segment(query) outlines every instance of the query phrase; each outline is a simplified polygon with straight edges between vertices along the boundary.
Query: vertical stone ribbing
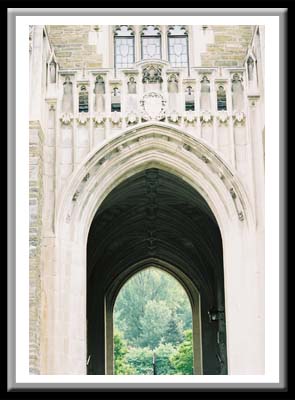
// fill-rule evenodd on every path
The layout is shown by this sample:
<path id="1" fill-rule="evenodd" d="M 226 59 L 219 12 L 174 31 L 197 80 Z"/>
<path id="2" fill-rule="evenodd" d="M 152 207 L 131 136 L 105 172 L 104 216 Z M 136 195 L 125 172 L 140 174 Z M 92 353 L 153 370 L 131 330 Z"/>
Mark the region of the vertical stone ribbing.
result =
<path id="1" fill-rule="evenodd" d="M 43 134 L 39 124 L 32 122 L 30 125 L 30 132 L 29 155 L 30 162 L 29 191 L 29 208 L 30 212 L 29 219 L 29 279 L 30 286 L 29 297 L 29 314 L 30 318 L 29 329 L 29 370 L 30 374 L 40 374 L 40 319 L 41 297 L 40 263 L 41 241 L 42 219 L 43 191 L 42 188 L 43 160 L 42 156 L 43 140 Z"/>

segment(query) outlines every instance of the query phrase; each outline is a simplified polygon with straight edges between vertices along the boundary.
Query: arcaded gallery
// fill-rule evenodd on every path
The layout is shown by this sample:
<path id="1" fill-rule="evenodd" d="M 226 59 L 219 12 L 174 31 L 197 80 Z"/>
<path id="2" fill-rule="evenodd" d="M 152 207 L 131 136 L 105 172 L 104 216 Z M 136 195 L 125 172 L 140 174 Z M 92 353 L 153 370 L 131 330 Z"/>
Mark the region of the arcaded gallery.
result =
<path id="1" fill-rule="evenodd" d="M 183 287 L 190 305 L 192 340 L 192 375 L 236 375 L 264 373 L 264 153 L 264 26 L 249 25 L 188 26 L 176 25 L 31 25 L 29 35 L 30 78 L 30 148 L 30 374 L 115 375 L 114 338 L 114 307 L 120 291 L 135 274 L 151 267 L 169 274 Z"/>

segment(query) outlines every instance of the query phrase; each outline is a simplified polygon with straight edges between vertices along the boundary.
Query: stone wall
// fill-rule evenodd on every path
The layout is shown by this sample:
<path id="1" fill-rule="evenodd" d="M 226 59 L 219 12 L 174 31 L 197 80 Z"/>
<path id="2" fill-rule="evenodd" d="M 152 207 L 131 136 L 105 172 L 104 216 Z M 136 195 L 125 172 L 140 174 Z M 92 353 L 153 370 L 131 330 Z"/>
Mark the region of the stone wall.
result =
<path id="1" fill-rule="evenodd" d="M 89 44 L 89 32 L 93 31 L 91 25 L 48 25 L 46 27 L 49 39 L 54 49 L 57 60 L 61 68 L 82 68 L 83 66 L 91 68 L 98 68 L 102 66 L 102 56 L 97 53 L 96 44 Z"/>
<path id="2" fill-rule="evenodd" d="M 43 163 L 42 153 L 43 143 L 43 134 L 38 122 L 30 122 L 29 152 L 30 164 L 29 171 L 30 175 L 29 180 L 29 207 L 30 211 L 29 220 L 29 280 L 30 284 L 29 295 L 29 313 L 30 317 L 29 334 L 29 362 L 31 374 L 39 374 L 40 368 L 40 320 L 41 298 L 40 260 L 41 246 L 42 213 L 43 195 L 42 185 Z"/>
<path id="3" fill-rule="evenodd" d="M 220 26 L 211 26 L 210 29 L 212 29 L 214 34 L 214 43 L 207 45 L 207 50 L 201 54 L 201 63 L 202 67 L 217 67 L 221 66 L 226 67 L 238 67 L 243 66 L 247 49 L 252 40 L 253 31 L 255 26 L 247 25 L 244 26 L 240 25 L 228 25 L 226 26 L 222 25 Z"/>

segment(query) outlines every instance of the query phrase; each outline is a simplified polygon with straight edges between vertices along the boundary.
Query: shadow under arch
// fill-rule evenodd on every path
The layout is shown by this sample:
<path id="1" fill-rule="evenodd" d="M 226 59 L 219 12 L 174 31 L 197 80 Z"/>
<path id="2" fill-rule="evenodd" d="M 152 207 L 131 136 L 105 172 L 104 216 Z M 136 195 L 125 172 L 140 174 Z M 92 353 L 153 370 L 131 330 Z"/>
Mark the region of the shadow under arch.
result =
<path id="1" fill-rule="evenodd" d="M 190 304 L 192 319 L 193 343 L 193 366 L 194 374 L 203 374 L 202 351 L 201 328 L 200 297 L 199 292 L 194 284 L 191 280 L 181 269 L 162 260 L 154 258 L 148 258 L 131 266 L 121 273 L 117 280 L 112 283 L 107 290 L 106 297 L 106 328 L 107 350 L 108 358 L 107 362 L 108 366 L 107 370 L 109 374 L 113 374 L 113 367 L 114 363 L 113 356 L 114 352 L 113 345 L 113 314 L 116 301 L 121 290 L 130 279 L 138 273 L 150 268 L 155 268 L 165 272 L 172 276 L 182 287 L 186 294 Z"/>
<path id="2" fill-rule="evenodd" d="M 225 328 L 222 239 L 216 219 L 203 197 L 186 183 L 171 173 L 157 168 L 149 168 L 131 176 L 114 188 L 104 200 L 93 218 L 87 244 L 87 307 L 88 357 L 91 361 L 88 365 L 88 374 L 113 374 L 113 335 L 112 318 L 114 301 L 119 290 L 131 274 L 143 268 L 152 258 L 154 263 L 176 277 L 186 289 L 192 302 L 195 374 L 227 374 Z M 212 310 L 222 318 L 209 322 L 208 315 Z"/>

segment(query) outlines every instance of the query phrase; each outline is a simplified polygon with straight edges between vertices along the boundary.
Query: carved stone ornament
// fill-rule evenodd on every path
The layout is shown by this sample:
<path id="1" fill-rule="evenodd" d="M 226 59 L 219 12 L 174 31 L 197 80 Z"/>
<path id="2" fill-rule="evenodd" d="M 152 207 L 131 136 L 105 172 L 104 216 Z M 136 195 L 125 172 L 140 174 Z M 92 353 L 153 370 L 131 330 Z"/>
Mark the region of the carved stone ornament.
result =
<path id="1" fill-rule="evenodd" d="M 235 112 L 233 116 L 235 122 L 242 123 L 244 122 L 245 118 L 245 114 L 243 112 L 239 111 L 237 112 Z"/>
<path id="2" fill-rule="evenodd" d="M 169 121 L 174 123 L 178 123 L 179 119 L 181 118 L 178 113 L 175 110 L 173 111 L 169 114 L 168 119 Z"/>
<path id="3" fill-rule="evenodd" d="M 134 124 L 138 122 L 138 117 L 135 112 L 132 111 L 127 115 L 126 120 L 127 124 Z"/>
<path id="4" fill-rule="evenodd" d="M 73 115 L 70 113 L 63 113 L 60 119 L 62 123 L 62 124 L 67 125 L 71 124 L 71 123 L 73 119 Z"/>
<path id="5" fill-rule="evenodd" d="M 80 194 L 78 190 L 74 193 L 74 194 L 72 198 L 72 201 L 75 202 L 78 198 L 79 194 Z"/>
<path id="6" fill-rule="evenodd" d="M 93 120 L 95 124 L 96 125 L 103 125 L 106 119 L 105 115 L 101 113 L 98 113 L 94 118 L 93 116 Z"/>
<path id="7" fill-rule="evenodd" d="M 120 113 L 119 113 L 116 111 L 115 111 L 111 113 L 111 122 L 115 125 L 120 124 L 120 123 L 122 119 Z"/>
<path id="8" fill-rule="evenodd" d="M 142 100 L 140 102 L 141 107 L 142 111 L 142 118 L 145 120 L 149 120 L 153 119 L 159 121 L 164 119 L 165 117 L 166 110 L 165 109 L 166 102 L 163 98 L 163 97 L 160 93 L 152 92 L 151 92 L 144 95 Z"/>
<path id="9" fill-rule="evenodd" d="M 229 117 L 227 112 L 225 110 L 221 110 L 223 111 L 218 112 L 218 118 L 219 122 L 224 123 L 228 120 Z"/>
<path id="10" fill-rule="evenodd" d="M 187 111 L 185 117 L 184 115 L 184 120 L 189 123 L 194 123 L 194 122 L 196 119 L 196 117 L 193 111 L 192 110 L 188 110 L 190 111 Z"/>
<path id="11" fill-rule="evenodd" d="M 238 214 L 239 219 L 240 221 L 244 221 L 244 215 L 242 211 L 241 210 Z"/>
<path id="12" fill-rule="evenodd" d="M 77 121 L 79 125 L 86 125 L 89 119 L 89 116 L 87 114 L 83 113 L 79 113 L 78 118 L 77 116 Z"/>
<path id="13" fill-rule="evenodd" d="M 204 163 L 207 164 L 211 161 L 210 160 L 207 156 L 203 155 L 202 154 L 201 158 Z"/>
<path id="14" fill-rule="evenodd" d="M 233 188 L 230 188 L 230 193 L 232 198 L 235 199 L 237 198 L 235 197 L 237 197 L 235 192 Z"/>
<path id="15" fill-rule="evenodd" d="M 201 120 L 201 121 L 207 123 L 211 122 L 212 118 L 212 116 L 210 112 L 208 111 L 204 111 L 203 113 L 202 111 Z"/>
<path id="16" fill-rule="evenodd" d="M 143 77 L 142 82 L 145 83 L 159 83 L 163 82 L 163 80 L 161 76 L 162 71 L 160 67 L 152 65 L 150 65 L 143 69 Z"/>

